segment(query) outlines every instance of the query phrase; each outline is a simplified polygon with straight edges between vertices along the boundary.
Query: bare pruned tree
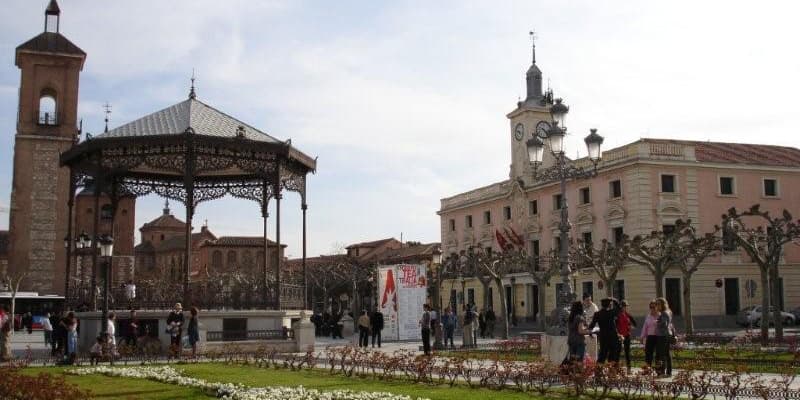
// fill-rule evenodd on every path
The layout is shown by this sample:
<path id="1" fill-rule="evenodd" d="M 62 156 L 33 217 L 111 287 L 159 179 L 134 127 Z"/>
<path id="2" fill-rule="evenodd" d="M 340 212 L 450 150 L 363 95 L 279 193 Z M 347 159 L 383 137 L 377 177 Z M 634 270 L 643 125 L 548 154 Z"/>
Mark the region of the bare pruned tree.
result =
<path id="1" fill-rule="evenodd" d="M 680 236 L 675 234 L 675 232 L 653 231 L 646 236 L 638 235 L 630 241 L 629 259 L 635 263 L 645 267 L 650 271 L 654 278 L 655 289 L 656 297 L 664 297 L 663 283 L 664 278 L 669 269 L 677 265 L 680 257 Z M 628 241 L 627 236 L 622 241 Z"/>
<path id="2" fill-rule="evenodd" d="M 624 240 L 620 245 L 615 245 L 603 239 L 599 247 L 595 248 L 591 242 L 590 243 L 578 239 L 577 245 L 570 248 L 570 257 L 574 262 L 577 269 L 590 268 L 595 272 L 603 283 L 607 297 L 613 297 L 613 289 L 618 275 L 625 267 L 630 260 L 630 241 Z"/>
<path id="3" fill-rule="evenodd" d="M 687 334 L 692 334 L 694 330 L 693 325 L 692 302 L 691 281 L 695 272 L 697 272 L 705 260 L 709 257 L 717 253 L 721 248 L 721 243 L 720 239 L 717 235 L 719 228 L 715 227 L 714 231 L 703 234 L 698 233 L 695 227 L 691 225 L 691 220 L 684 221 L 679 219 L 675 224 L 675 233 L 678 237 L 678 244 L 682 249 L 682 253 L 678 252 L 677 264 L 681 271 L 684 282 L 684 288 L 682 293 L 683 301 L 685 325 L 685 330 Z"/>
<path id="4" fill-rule="evenodd" d="M 0 284 L 4 287 L 11 293 L 10 306 L 10 331 L 12 335 L 15 329 L 15 315 L 16 297 L 21 284 L 27 277 L 27 272 L 19 272 L 10 274 L 6 272 L 0 279 Z"/>
<path id="5" fill-rule="evenodd" d="M 785 209 L 780 216 L 773 216 L 767 211 L 762 211 L 759 204 L 755 204 L 748 210 L 741 212 L 732 207 L 722 216 L 723 232 L 732 235 L 736 242 L 750 257 L 759 267 L 761 277 L 762 297 L 762 307 L 761 335 L 762 341 L 766 344 L 768 340 L 768 324 L 762 315 L 770 310 L 770 302 L 774 307 L 772 319 L 775 326 L 775 337 L 779 340 L 783 340 L 783 322 L 779 305 L 780 301 L 778 288 L 779 276 L 779 266 L 785 245 L 800 238 L 800 220 L 795 221 L 790 213 Z"/>
<path id="6" fill-rule="evenodd" d="M 523 266 L 538 288 L 538 299 L 539 309 L 536 317 L 539 328 L 543 331 L 547 329 L 547 320 L 545 310 L 546 292 L 545 287 L 550 285 L 551 279 L 560 273 L 560 268 L 559 263 L 558 254 L 553 248 L 546 256 L 542 257 L 534 255 L 532 256 L 527 256 Z"/>

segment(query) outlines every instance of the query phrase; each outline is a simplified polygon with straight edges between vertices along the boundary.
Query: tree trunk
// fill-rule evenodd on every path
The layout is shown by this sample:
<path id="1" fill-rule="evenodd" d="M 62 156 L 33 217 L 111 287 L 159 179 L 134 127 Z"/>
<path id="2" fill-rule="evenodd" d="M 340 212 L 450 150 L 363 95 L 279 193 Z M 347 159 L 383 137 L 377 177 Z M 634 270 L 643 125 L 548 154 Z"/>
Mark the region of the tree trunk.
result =
<path id="1" fill-rule="evenodd" d="M 769 279 L 771 286 L 770 290 L 772 299 L 771 303 L 774 308 L 772 319 L 775 330 L 775 338 L 777 342 L 783 340 L 783 319 L 781 313 L 781 306 L 780 308 L 781 299 L 780 298 L 781 294 L 779 290 L 780 282 L 777 264 L 770 267 L 770 279 Z"/>
<path id="2" fill-rule="evenodd" d="M 656 298 L 664 298 L 664 279 L 666 272 L 659 269 L 658 268 L 654 274 L 655 288 Z"/>
<path id="3" fill-rule="evenodd" d="M 498 292 L 502 294 L 500 303 L 501 305 L 501 310 L 503 317 L 503 324 L 502 339 L 509 339 L 509 313 L 507 307 L 504 288 L 500 279 L 495 279 L 495 283 L 498 289 Z"/>
<path id="4" fill-rule="evenodd" d="M 542 284 L 538 284 L 538 312 L 537 319 L 538 317 L 538 323 L 541 331 L 546 331 L 547 327 L 546 319 L 547 317 L 545 311 L 546 310 L 545 303 L 546 299 L 545 290 L 546 285 Z"/>
<path id="5" fill-rule="evenodd" d="M 761 269 L 762 302 L 761 306 L 762 314 L 760 323 L 760 327 L 762 343 L 764 346 L 768 345 L 768 341 L 769 337 L 768 328 L 769 327 L 768 320 L 764 318 L 765 313 L 767 313 L 769 309 L 770 297 L 770 291 L 768 275 L 768 271 Z"/>
<path id="6" fill-rule="evenodd" d="M 684 309 L 685 331 L 686 335 L 693 334 L 693 322 L 692 309 L 691 298 L 692 300 L 691 291 L 691 283 L 692 273 L 684 273 L 683 276 L 684 281 L 684 285 L 682 293 Z"/>
<path id="7" fill-rule="evenodd" d="M 608 298 L 612 298 L 613 296 L 613 284 L 615 280 L 616 279 L 604 279 L 602 280 L 605 286 L 606 297 Z"/>

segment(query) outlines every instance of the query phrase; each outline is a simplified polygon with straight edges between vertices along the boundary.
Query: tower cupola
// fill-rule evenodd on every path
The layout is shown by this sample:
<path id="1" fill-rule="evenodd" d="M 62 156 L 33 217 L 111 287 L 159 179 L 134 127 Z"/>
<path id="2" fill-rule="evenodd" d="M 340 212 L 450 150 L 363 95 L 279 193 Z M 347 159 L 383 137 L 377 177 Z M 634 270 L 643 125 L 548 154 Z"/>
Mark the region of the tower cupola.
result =
<path id="1" fill-rule="evenodd" d="M 537 100 L 543 97 L 542 84 L 542 73 L 536 64 L 535 41 L 534 33 L 530 32 L 532 44 L 532 64 L 526 74 L 527 93 L 525 101 Z"/>
<path id="2" fill-rule="evenodd" d="M 56 0 L 51 0 L 48 6 L 45 11 L 45 32 L 59 33 L 60 13 L 60 9 L 58 5 Z"/>

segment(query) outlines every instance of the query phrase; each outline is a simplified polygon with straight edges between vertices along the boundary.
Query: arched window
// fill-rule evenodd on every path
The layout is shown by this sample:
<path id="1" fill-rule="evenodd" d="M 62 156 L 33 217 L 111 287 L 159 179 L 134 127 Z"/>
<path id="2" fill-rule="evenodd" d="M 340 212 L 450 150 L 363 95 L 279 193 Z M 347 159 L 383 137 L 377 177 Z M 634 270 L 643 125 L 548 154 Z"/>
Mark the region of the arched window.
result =
<path id="1" fill-rule="evenodd" d="M 56 96 L 54 91 L 50 89 L 46 89 L 42 91 L 39 102 L 39 125 L 57 125 L 57 119 Z"/>
<path id="2" fill-rule="evenodd" d="M 245 250 L 242 255 L 243 255 L 242 260 L 242 265 L 248 268 L 250 268 L 254 267 L 252 254 L 249 250 Z"/>
<path id="3" fill-rule="evenodd" d="M 113 210 L 111 205 L 110 204 L 106 204 L 101 207 L 101 209 L 100 218 L 106 220 L 111 220 L 113 217 Z"/>
<path id="4" fill-rule="evenodd" d="M 230 268 L 236 267 L 237 259 L 237 255 L 235 251 L 231 250 L 227 252 L 227 267 Z"/>
<path id="5" fill-rule="evenodd" d="M 212 267 L 217 270 L 222 269 L 223 265 L 223 255 L 221 251 L 219 250 L 215 250 L 212 254 Z"/>
<path id="6" fill-rule="evenodd" d="M 261 268 L 264 266 L 264 252 L 262 251 L 258 251 L 257 254 L 257 265 L 260 269 Z"/>

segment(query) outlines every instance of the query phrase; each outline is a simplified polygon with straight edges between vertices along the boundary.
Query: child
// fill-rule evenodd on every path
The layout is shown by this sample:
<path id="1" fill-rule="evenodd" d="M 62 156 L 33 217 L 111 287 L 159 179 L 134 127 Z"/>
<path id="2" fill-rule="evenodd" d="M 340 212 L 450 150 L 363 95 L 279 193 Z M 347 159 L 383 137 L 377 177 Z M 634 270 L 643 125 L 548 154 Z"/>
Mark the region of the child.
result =
<path id="1" fill-rule="evenodd" d="M 90 365 L 98 364 L 102 357 L 103 347 L 103 339 L 100 335 L 96 339 L 96 343 L 91 347 L 90 352 Z"/>

